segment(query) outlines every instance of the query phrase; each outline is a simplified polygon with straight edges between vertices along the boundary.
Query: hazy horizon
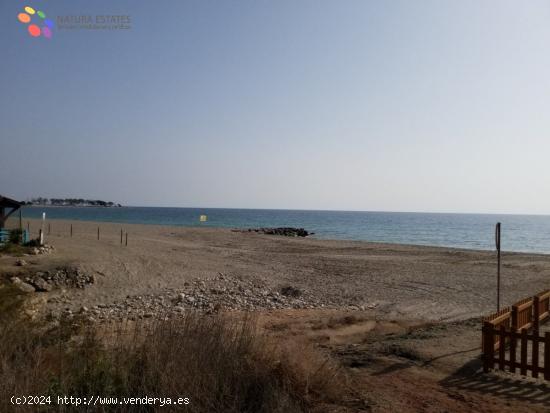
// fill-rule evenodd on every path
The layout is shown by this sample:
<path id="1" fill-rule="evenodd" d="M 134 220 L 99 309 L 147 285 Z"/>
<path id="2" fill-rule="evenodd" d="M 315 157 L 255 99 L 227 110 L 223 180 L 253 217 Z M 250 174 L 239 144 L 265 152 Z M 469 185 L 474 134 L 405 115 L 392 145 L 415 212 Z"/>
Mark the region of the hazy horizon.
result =
<path id="1" fill-rule="evenodd" d="M 0 105 L 0 194 L 21 200 L 33 197 L 99 199 L 128 205 L 178 207 L 394 212 L 473 213 L 549 215 L 550 208 L 548 155 L 550 151 L 550 54 L 550 3 L 545 1 L 379 2 L 349 1 L 259 2 L 162 2 L 60 0 L 56 2 L 33 1 L 28 4 L 55 20 L 60 16 L 130 15 L 132 27 L 126 30 L 64 30 L 54 26 L 52 39 L 30 37 L 17 17 L 25 4 L 15 0 L 0 2 L 2 66 Z"/>
<path id="2" fill-rule="evenodd" d="M 223 207 L 199 206 L 191 205 L 187 206 L 171 205 L 131 205 L 121 204 L 121 207 L 134 208 L 144 208 L 195 209 L 215 209 L 238 210 L 293 211 L 331 212 L 360 212 L 373 213 L 422 214 L 477 215 L 507 215 L 530 216 L 550 216 L 550 214 L 537 214 L 511 213 L 503 212 L 487 213 L 471 212 L 441 211 L 417 211 L 395 210 L 361 210 L 341 209 L 337 210 L 333 209 L 311 209 L 289 208 L 261 208 L 235 207 Z M 28 207 L 38 208 L 42 207 L 63 208 L 119 208 L 116 206 L 109 207 L 97 206 L 71 206 L 49 205 L 25 205 Z M 108 202 L 110 200 L 104 200 Z"/>

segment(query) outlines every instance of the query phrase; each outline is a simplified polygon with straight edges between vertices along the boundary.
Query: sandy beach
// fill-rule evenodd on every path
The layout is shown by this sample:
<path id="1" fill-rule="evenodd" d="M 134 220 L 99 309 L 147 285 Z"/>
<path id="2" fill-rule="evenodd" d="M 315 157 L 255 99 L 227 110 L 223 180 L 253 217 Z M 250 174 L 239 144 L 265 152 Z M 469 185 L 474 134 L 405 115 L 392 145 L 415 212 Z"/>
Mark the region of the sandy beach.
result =
<path id="1" fill-rule="evenodd" d="M 384 317 L 432 321 L 451 321 L 462 320 L 492 312 L 495 308 L 496 264 L 495 253 L 442 248 L 294 238 L 239 232 L 227 229 L 174 227 L 49 220 L 51 233 L 46 235 L 46 243 L 54 245 L 56 253 L 27 259 L 29 267 L 21 267 L 21 271 L 27 271 L 34 266 L 56 267 L 73 264 L 96 276 L 93 287 L 75 291 L 62 305 L 76 311 L 81 306 L 92 307 L 120 302 L 129 296 L 152 295 L 183 290 L 191 283 L 202 282 L 207 287 L 222 277 L 242 281 L 271 294 L 289 286 L 298 289 L 310 298 L 302 307 L 318 307 L 372 310 Z M 519 299 L 550 287 L 550 256 L 512 253 L 503 253 L 501 303 L 508 305 Z M 16 272 L 10 258 L 1 258 L 1 271 Z M 30 220 L 30 233 L 37 234 L 41 221 Z M 121 229 L 128 234 L 128 245 L 120 245 Z M 98 226 L 100 230 L 100 240 L 96 239 Z M 70 238 L 70 225 L 74 234 Z"/>
<path id="2" fill-rule="evenodd" d="M 239 314 L 252 311 L 262 329 L 281 345 L 293 347 L 301 343 L 307 343 L 342 368 L 355 382 L 354 394 L 370 406 L 365 410 L 356 406 L 328 411 L 418 412 L 427 411 L 542 412 L 550 408 L 547 383 L 498 374 L 480 375 L 480 317 L 495 310 L 496 267 L 493 252 L 276 236 L 227 229 L 153 226 L 75 221 L 49 220 L 45 227 L 45 242 L 55 248 L 45 255 L 0 256 L 0 272 L 7 282 L 15 276 L 23 280 L 34 274 L 57 274 L 60 268 L 78 268 L 78 272 L 93 277 L 94 282 L 77 288 L 64 286 L 30 295 L 28 313 L 37 317 L 84 316 L 91 322 L 110 325 L 130 320 L 165 319 L 197 310 L 209 314 L 220 312 Z M 550 256 L 504 252 L 502 271 L 502 304 L 506 305 L 550 287 Z M 41 224 L 39 220 L 29 220 L 31 234 L 36 237 Z M 16 265 L 22 258 L 24 266 Z"/>

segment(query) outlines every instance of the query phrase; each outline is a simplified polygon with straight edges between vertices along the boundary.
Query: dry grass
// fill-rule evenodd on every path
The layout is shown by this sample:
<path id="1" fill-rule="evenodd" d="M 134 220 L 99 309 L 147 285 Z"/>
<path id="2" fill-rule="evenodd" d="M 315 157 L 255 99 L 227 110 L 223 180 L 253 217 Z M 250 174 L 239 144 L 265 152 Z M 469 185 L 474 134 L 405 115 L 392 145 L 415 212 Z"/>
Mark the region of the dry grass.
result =
<path id="1" fill-rule="evenodd" d="M 71 320 L 65 320 L 51 329 L 14 315 L 19 313 L 23 297 L 8 286 L 0 289 L 0 301 L 4 306 L 0 322 L 0 412 L 14 410 L 9 404 L 10 395 L 52 395 L 56 400 L 58 395 L 88 396 L 93 395 L 121 397 L 188 397 L 191 403 L 184 408 L 140 406 L 121 406 L 96 408 L 92 411 L 142 412 L 161 411 L 220 412 L 306 412 L 317 406 L 336 402 L 345 393 L 344 382 L 338 368 L 332 365 L 322 356 L 311 349 L 274 346 L 269 339 L 258 333 L 254 320 L 248 317 L 204 316 L 192 313 L 179 320 L 124 325 L 102 330 Z M 82 407 L 53 405 L 40 411 L 83 411 Z"/>
<path id="2" fill-rule="evenodd" d="M 3 255 L 7 255 L 19 257 L 24 256 L 24 255 L 29 253 L 31 249 L 30 246 L 25 246 L 10 242 L 0 245 L 0 256 Z"/>

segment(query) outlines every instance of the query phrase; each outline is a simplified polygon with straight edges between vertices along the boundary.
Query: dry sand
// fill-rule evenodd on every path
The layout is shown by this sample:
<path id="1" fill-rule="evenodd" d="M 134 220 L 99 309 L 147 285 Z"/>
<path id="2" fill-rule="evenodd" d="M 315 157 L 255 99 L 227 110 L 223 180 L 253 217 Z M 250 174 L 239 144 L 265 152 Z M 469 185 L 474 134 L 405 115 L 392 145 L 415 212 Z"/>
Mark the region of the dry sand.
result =
<path id="1" fill-rule="evenodd" d="M 119 303 L 129 296 L 162 294 L 168 291 L 178 291 L 195 282 L 217 280 L 220 273 L 261 286 L 261 290 L 276 291 L 290 285 L 315 297 L 325 306 L 309 309 L 283 309 L 257 312 L 261 327 L 280 342 L 292 346 L 305 341 L 340 364 L 352 378 L 357 399 L 367 401 L 363 407 L 355 402 L 327 408 L 327 412 L 369 411 L 378 412 L 550 412 L 550 387 L 548 383 L 506 374 L 480 374 L 480 325 L 478 316 L 492 312 L 495 308 L 496 258 L 494 253 L 443 248 L 292 238 L 237 232 L 227 229 L 193 228 L 82 222 L 73 221 L 73 238 L 69 236 L 70 221 L 50 221 L 52 233 L 46 236 L 46 242 L 55 246 L 53 254 L 27 257 L 28 266 L 15 267 L 16 257 L 0 257 L 0 274 L 9 275 L 75 264 L 96 275 L 96 283 L 82 290 L 70 288 L 62 305 L 74 309 Z M 550 287 L 550 256 L 529 254 L 503 253 L 502 302 L 505 306 Z M 120 229 L 128 232 L 128 246 L 120 245 Z M 39 221 L 30 221 L 33 235 L 37 233 Z M 38 297 L 51 297 L 56 292 L 33 294 Z M 59 306 L 44 298 L 45 308 Z M 100 228 L 100 240 L 96 240 L 98 224 Z"/>
<path id="2" fill-rule="evenodd" d="M 447 321 L 467 319 L 494 311 L 496 298 L 496 260 L 495 253 L 444 248 L 296 238 L 237 232 L 226 229 L 175 227 L 51 220 L 51 234 L 46 236 L 46 242 L 55 246 L 55 253 L 49 256 L 39 256 L 27 259 L 31 264 L 53 266 L 74 263 L 95 274 L 97 281 L 94 286 L 73 294 L 73 306 L 106 304 L 124 299 L 128 295 L 153 294 L 183 287 L 184 283 L 199 279 L 213 279 L 221 273 L 250 280 L 272 291 L 279 291 L 281 287 L 289 285 L 311 293 L 332 308 L 353 307 L 375 309 L 379 315 L 395 318 Z M 503 253 L 501 303 L 508 305 L 519 299 L 550 287 L 550 256 L 512 253 Z M 0 270 L 14 272 L 13 259 L 1 258 Z M 128 233 L 128 246 L 120 245 L 120 229 Z M 36 235 L 40 221 L 31 221 L 31 231 Z M 100 229 L 100 241 L 96 240 L 98 225 Z M 69 236 L 71 223 L 73 227 L 73 238 Z"/>

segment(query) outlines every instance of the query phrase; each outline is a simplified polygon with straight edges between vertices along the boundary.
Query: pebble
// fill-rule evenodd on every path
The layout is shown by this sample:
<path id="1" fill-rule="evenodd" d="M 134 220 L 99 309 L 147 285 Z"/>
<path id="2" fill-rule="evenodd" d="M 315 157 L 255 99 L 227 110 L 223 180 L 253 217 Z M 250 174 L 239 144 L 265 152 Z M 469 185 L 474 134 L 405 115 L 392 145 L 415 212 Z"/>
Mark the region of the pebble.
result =
<path id="1" fill-rule="evenodd" d="M 155 318 L 164 319 L 167 315 L 174 316 L 181 316 L 189 310 L 213 313 L 223 310 L 228 311 L 248 311 L 271 310 L 290 308 L 300 309 L 323 308 L 331 307 L 334 303 L 329 300 L 319 298 L 307 291 L 290 286 L 283 287 L 279 290 L 273 290 L 261 282 L 249 280 L 227 274 L 219 273 L 216 278 L 191 282 L 185 282 L 181 290 L 169 289 L 157 294 L 128 296 L 123 301 L 110 304 L 103 303 L 96 306 L 98 318 L 104 320 L 119 320 L 141 318 Z"/>

